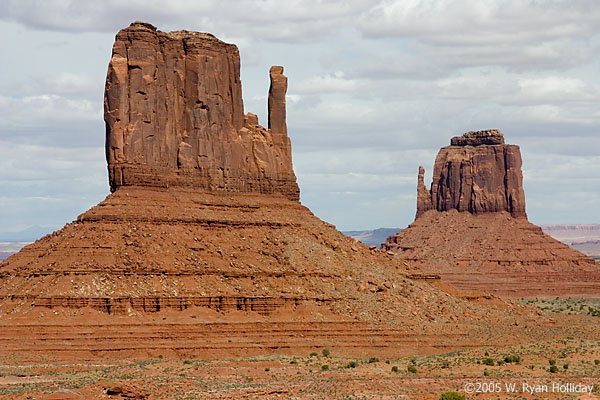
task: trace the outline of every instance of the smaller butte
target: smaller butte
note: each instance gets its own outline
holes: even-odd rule
[[[498,129],[479,131],[472,131],[451,139],[451,145],[441,149],[436,158],[433,174],[433,182],[430,190],[426,188],[423,181],[424,171],[423,167],[419,167],[417,217],[429,210],[446,211],[454,209],[458,211],[467,211],[475,215],[484,213],[506,211],[515,217],[526,217],[525,198],[522,183],[523,179],[521,170],[522,162],[519,146],[505,144],[503,135]]]
[[[598,296],[600,292],[600,268],[594,260],[543,233],[542,229],[527,220],[521,167],[522,163],[519,146],[505,144],[503,134],[497,129],[469,132],[451,139],[451,145],[441,149],[436,158],[433,173],[433,181],[429,190],[424,183],[424,167],[419,167],[417,194],[417,211],[415,220],[409,227],[387,239],[381,248],[397,253],[427,273],[436,274],[443,280],[461,289],[483,291],[506,297],[571,296]]]

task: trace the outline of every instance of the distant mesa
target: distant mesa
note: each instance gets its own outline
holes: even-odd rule
[[[441,149],[436,157],[431,188],[427,189],[424,183],[424,167],[419,167],[417,187],[417,211],[415,221],[404,230],[387,238],[381,248],[395,252],[425,271],[439,274],[443,280],[462,289],[477,289],[502,296],[510,297],[600,295],[600,268],[592,259],[543,233],[541,229],[527,221],[521,166],[522,162],[519,146],[504,144],[504,137],[498,129],[469,132],[451,139],[451,145]]]

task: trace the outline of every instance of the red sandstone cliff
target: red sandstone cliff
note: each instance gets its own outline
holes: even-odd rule
[[[419,167],[417,217],[429,210],[447,211],[454,209],[461,211],[468,211],[474,214],[507,211],[515,217],[526,217],[525,200],[522,184],[521,159],[519,146],[504,144],[503,135],[497,130],[467,132],[461,137],[452,138],[451,145],[441,149],[436,159],[433,174],[433,182],[429,191],[423,183],[424,168]]]
[[[259,125],[255,114],[244,115],[240,77],[240,61],[237,46],[223,42],[209,34],[184,31],[165,33],[146,23],[137,22],[117,34],[107,74],[105,96],[106,146],[110,186],[112,191],[121,186],[138,185],[160,187],[178,186],[215,191],[277,193],[298,201],[299,192],[291,161],[291,146],[285,126],[285,96],[287,84],[282,67],[272,67],[271,72],[271,86],[269,100],[269,131]]]

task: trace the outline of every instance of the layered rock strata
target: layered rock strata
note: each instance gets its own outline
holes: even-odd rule
[[[405,229],[387,239],[382,248],[397,253],[411,264],[426,272],[439,275],[443,281],[465,290],[476,289],[504,297],[572,296],[598,296],[600,292],[600,266],[594,260],[545,234],[539,227],[522,218],[515,218],[506,212],[473,215],[468,212],[449,211],[441,212],[430,210],[418,218]]]
[[[461,136],[452,138],[451,145],[441,149],[435,160],[431,189],[427,189],[423,181],[424,167],[419,167],[417,217],[429,210],[446,211],[450,210],[467,211],[473,214],[506,211],[517,217],[526,217],[525,200],[522,184],[521,159],[519,146],[504,144],[503,135],[497,130],[468,132]]]
[[[271,89],[269,93],[269,124],[274,126],[269,131],[259,125],[256,115],[244,113],[240,75],[240,60],[237,46],[223,42],[209,34],[184,31],[164,33],[149,24],[137,22],[117,34],[108,70],[105,93],[106,151],[111,191],[121,186],[190,187],[214,191],[245,192],[280,194],[293,200],[298,200],[299,192],[291,162],[291,145],[285,127],[285,96],[287,84],[282,67],[273,67],[271,71]]]

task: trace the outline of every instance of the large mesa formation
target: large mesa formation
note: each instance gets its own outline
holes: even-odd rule
[[[269,92],[269,130],[263,128],[254,114],[244,114],[240,76],[240,60],[237,46],[223,42],[210,34],[185,31],[165,33],[146,23],[137,22],[117,34],[107,74],[105,96],[106,149],[111,191],[123,186],[183,187],[220,191],[279,194],[298,201],[299,191],[292,167],[291,148],[285,123],[285,98],[287,83],[282,67],[272,67],[271,72],[271,88]]]
[[[395,252],[423,270],[440,275],[443,280],[463,289],[477,289],[508,297],[521,297],[559,295],[600,295],[600,268],[592,259],[543,233],[541,229],[527,220],[522,179],[520,150],[518,146],[505,144],[503,135],[497,130],[473,131],[451,139],[451,145],[441,149],[436,157],[431,188],[427,189],[424,183],[424,168],[419,166],[417,189],[417,211],[415,221],[406,229],[388,238],[381,248]]]
[[[34,242],[0,264],[0,358],[16,360],[94,359],[104,357],[147,359],[164,354],[174,357],[202,358],[278,352],[301,354],[327,345],[340,354],[393,355],[439,352],[471,347],[475,336],[488,343],[508,337],[517,342],[546,334],[534,326],[547,318],[524,306],[449,292],[393,254],[370,249],[336,230],[299,203],[285,120],[286,79],[280,66],[271,68],[271,87],[269,93],[269,130],[260,126],[254,114],[243,115],[238,49],[207,34],[183,31],[164,33],[145,23],[135,23],[117,34],[106,83],[107,160],[112,194],[63,228]],[[497,324],[502,328],[490,336],[489,327]],[[515,328],[515,322],[531,329]]]
[[[146,23],[135,23],[117,34],[108,70],[105,93],[106,150],[111,195],[60,230],[33,243],[0,264],[0,326],[13,340],[27,331],[28,341],[9,340],[3,351],[21,355],[34,350],[53,357],[71,353],[84,358],[120,354],[163,354],[167,348],[179,355],[249,354],[284,348],[293,353],[325,345],[356,352],[378,343],[379,350],[396,352],[414,351],[414,341],[406,339],[407,347],[396,344],[413,334],[410,327],[389,331],[381,338],[362,323],[419,324],[420,349],[425,352],[448,346],[464,345],[453,336],[439,337],[436,326],[450,322],[479,323],[494,314],[494,320],[515,317],[449,295],[431,286],[397,257],[367,248],[317,218],[298,201],[299,192],[292,167],[290,141],[287,135],[285,100],[287,81],[282,67],[271,67],[268,129],[261,127],[255,114],[244,114],[239,73],[240,63],[238,49],[208,34],[183,31],[164,33]],[[162,322],[174,313],[198,318],[175,326]],[[11,318],[22,314],[27,328],[16,327]],[[537,318],[536,314],[517,308],[520,318]],[[232,335],[244,338],[231,345],[226,338]],[[111,321],[109,325],[93,324],[96,319]],[[72,315],[85,315],[82,326]],[[43,320],[56,326],[49,333]],[[150,315],[162,313],[156,324]],[[242,332],[234,322],[245,321]],[[298,328],[303,330],[302,338],[295,339]],[[41,315],[51,315],[50,323]],[[68,346],[53,346],[68,341]]]

